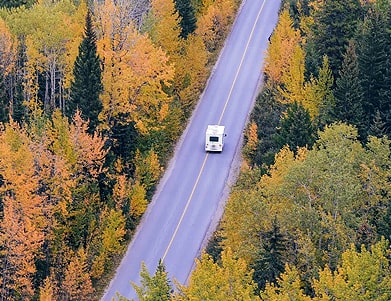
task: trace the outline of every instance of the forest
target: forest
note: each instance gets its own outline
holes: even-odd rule
[[[238,0],[19,0],[0,0],[0,300],[98,300],[127,246],[171,155],[173,147],[198,100],[240,4]],[[187,285],[183,286],[168,278],[163,263],[154,271],[141,268],[142,284],[134,287],[140,300],[317,300],[391,300],[390,244],[391,234],[391,159],[390,150],[391,111],[391,4],[388,0],[284,0],[277,25],[271,37],[265,61],[263,83],[245,132],[241,171],[228,199],[223,217],[206,250],[200,257]]]
[[[241,172],[232,190],[219,226],[203,255],[196,260],[196,267],[185,287],[168,279],[162,263],[155,272],[142,269],[142,286],[133,285],[140,300],[252,300],[279,301],[283,300],[322,301],[391,300],[390,240],[391,236],[391,156],[390,152],[391,84],[390,80],[391,24],[391,5],[390,1],[284,1],[276,28],[271,36],[264,68],[264,81],[246,130]],[[170,287],[175,287],[175,292],[171,294]]]
[[[0,300],[98,300],[103,290],[110,280],[153,194],[156,185],[171,155],[174,146],[200,95],[234,18],[239,2],[234,0],[197,1],[141,0],[107,0],[103,1],[63,0],[0,1],[0,270]]]

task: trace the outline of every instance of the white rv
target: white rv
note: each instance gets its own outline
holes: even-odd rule
[[[205,149],[205,151],[209,151],[220,152],[223,150],[224,142],[224,138],[226,135],[224,126],[216,125],[208,125],[206,132]]]

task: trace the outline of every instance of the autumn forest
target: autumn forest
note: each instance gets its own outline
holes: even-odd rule
[[[0,0],[0,301],[22,300],[43,301],[62,300],[69,301],[98,300],[114,272],[152,196],[177,141],[201,94],[240,5],[240,0]],[[271,36],[264,67],[264,80],[245,132],[240,174],[227,202],[224,215],[205,251],[198,259],[188,285],[182,286],[167,278],[163,263],[153,272],[141,267],[142,284],[134,287],[140,300],[287,300],[346,301],[391,300],[391,163],[390,144],[391,120],[391,2],[387,0],[286,0],[282,2],[278,24]]]

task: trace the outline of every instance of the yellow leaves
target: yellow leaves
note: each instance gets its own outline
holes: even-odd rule
[[[202,38],[205,45],[207,52],[212,53],[218,49],[228,31],[230,23],[232,20],[234,8],[232,1],[226,0],[218,0],[208,5],[204,14],[198,17],[197,24],[196,35]]]
[[[285,80],[288,75],[292,67],[293,63],[297,63],[295,68],[299,71],[301,67],[301,61],[304,61],[304,57],[300,58],[303,54],[299,50],[301,39],[299,31],[294,29],[292,20],[287,9],[281,12],[278,23],[270,39],[270,43],[265,60],[265,64],[264,71],[273,83],[280,84],[287,84]]]
[[[178,94],[182,109],[188,115],[194,105],[199,98],[207,79],[208,73],[207,65],[208,55],[204,44],[201,37],[197,35],[189,35],[183,43],[183,52],[175,64],[176,72],[174,85],[177,85]]]
[[[116,209],[118,210],[126,206],[129,201],[130,205],[130,212],[132,216],[136,217],[140,217],[145,211],[149,202],[146,199],[146,190],[144,186],[137,180],[133,183],[124,175],[119,175],[116,179],[116,183],[113,189],[113,198],[116,204]]]
[[[34,157],[29,147],[29,140],[25,131],[20,128],[16,123],[11,120],[9,126],[7,126],[5,130],[0,132],[0,174],[2,175],[4,183],[0,188],[0,192],[18,201],[18,206],[31,218],[31,214],[37,210],[40,206],[41,199],[36,196],[35,193],[38,188],[38,179],[34,167]]]
[[[295,102],[300,103],[303,101],[304,93],[304,87],[305,57],[305,53],[301,46],[298,44],[293,46],[292,52],[289,59],[288,58],[289,65],[285,71],[281,75],[282,86],[279,90],[282,96],[281,103],[293,103]]]
[[[142,156],[139,150],[137,150],[134,161],[136,166],[135,175],[135,179],[144,185],[147,191],[153,187],[156,183],[159,178],[162,171],[157,154],[151,149],[146,155]]]
[[[350,301],[383,300],[389,300],[390,296],[390,287],[389,262],[387,258],[389,251],[389,244],[383,237],[379,242],[372,246],[370,251],[363,247],[361,249],[361,253],[357,251],[355,246],[353,246],[342,254],[342,263],[333,273],[327,266],[319,272],[319,279],[315,279],[313,284],[315,295],[314,300],[319,301],[339,300]]]
[[[22,298],[26,300],[30,299],[34,295],[33,285],[31,279],[36,271],[35,262],[35,257],[39,252],[43,239],[43,234],[40,227],[39,222],[42,215],[42,206],[41,199],[32,195],[28,188],[27,191],[28,195],[18,191],[17,198],[11,195],[2,198],[2,217],[0,225],[0,243],[1,247],[0,256],[0,263],[2,267],[0,279],[2,286],[0,290],[0,295],[7,298],[8,292],[17,291]],[[26,188],[21,185],[13,187],[17,190],[19,188],[25,192]],[[7,183],[13,179],[3,178]]]
[[[60,101],[53,91],[57,89],[56,84],[64,85],[59,90],[69,86],[73,63],[76,57],[77,48],[80,41],[84,20],[80,11],[86,10],[85,5],[81,5],[77,10],[71,1],[57,1],[49,4],[41,3],[36,4],[30,9],[12,10],[7,18],[10,27],[15,34],[21,37],[25,40],[27,60],[25,77],[26,83],[25,87],[28,97],[27,101],[36,100],[38,90],[37,85],[37,70],[41,73],[45,73],[50,76],[51,90],[46,91],[44,102],[49,102],[49,93],[50,97],[51,107],[56,103],[60,106]],[[59,73],[61,76],[62,81],[60,81]]]
[[[271,284],[267,284],[265,290],[261,294],[261,299],[264,301],[310,301],[311,299],[310,297],[306,296],[301,288],[301,283],[299,273],[296,269],[286,265],[285,271],[278,280],[277,285]]]
[[[161,47],[169,55],[171,63],[176,61],[176,57],[180,50],[180,45],[182,42],[180,35],[181,29],[179,24],[180,18],[178,12],[176,11],[174,1],[158,0],[152,0],[150,5],[151,5],[150,13],[146,22],[147,30],[154,44]]]
[[[247,141],[243,148],[243,155],[248,159],[250,159],[255,153],[257,148],[258,142],[258,129],[257,124],[253,121],[252,121],[247,128],[246,133],[246,137]]]
[[[89,176],[96,179],[98,175],[103,172],[103,167],[104,159],[108,151],[108,150],[103,149],[107,138],[103,138],[101,134],[96,131],[93,135],[88,134],[88,123],[81,118],[81,112],[77,111],[73,119],[73,122],[70,126],[70,141],[72,145],[77,158],[78,169],[82,168],[88,172]]]
[[[121,212],[113,209],[109,209],[111,210],[105,212],[102,216],[103,223],[105,227],[104,228],[102,236],[102,240],[103,250],[108,253],[114,253],[119,250],[121,246],[121,242],[124,238],[125,232],[126,234],[125,227],[125,219]]]
[[[134,121],[138,130],[142,134],[146,134],[151,130],[158,130],[161,126],[161,118],[166,115],[167,106],[172,100],[164,91],[163,85],[169,86],[174,76],[174,66],[169,64],[168,57],[162,49],[155,46],[147,35],[140,35],[130,20],[127,23],[120,19],[121,15],[118,9],[112,1],[106,1],[103,5],[99,6],[97,11],[98,47],[98,53],[104,58],[102,80],[104,87],[104,91],[101,97],[103,110],[99,117],[103,122],[105,127],[109,128],[115,119],[120,122],[127,123]]]
[[[100,220],[100,229],[98,235],[94,234],[94,238],[93,239],[98,246],[96,250],[98,254],[94,257],[94,261],[91,268],[91,274],[95,279],[99,279],[105,271],[105,267],[106,268],[110,259],[114,254],[118,254],[122,252],[122,248],[121,243],[124,239],[126,233],[125,228],[125,218],[120,210],[104,208],[101,215]]]
[[[15,65],[16,55],[16,42],[4,20],[0,18],[0,69],[4,77],[9,75],[13,69]]]
[[[176,300],[181,300],[196,301],[200,300],[219,301],[223,300],[228,301],[240,300],[244,301],[259,300],[255,295],[255,285],[252,279],[252,271],[249,270],[246,263],[243,259],[237,259],[233,256],[232,251],[228,248],[222,252],[221,265],[215,263],[210,256],[203,254],[201,260],[196,259],[196,267],[190,278],[188,287],[180,287],[183,294],[176,296]]]
[[[132,215],[133,216],[137,217],[141,217],[147,208],[148,202],[146,199],[146,191],[143,185],[136,181],[133,185],[131,190],[130,199],[130,211]]]

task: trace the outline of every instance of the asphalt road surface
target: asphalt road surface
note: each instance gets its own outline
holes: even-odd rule
[[[222,213],[222,208],[228,194],[230,178],[234,178],[235,164],[238,160],[244,128],[258,92],[262,74],[262,65],[269,37],[277,21],[280,0],[244,0],[228,39],[193,115],[178,144],[174,155],[158,187],[154,197],[124,257],[102,299],[104,301],[111,301],[117,292],[130,299],[136,299],[136,294],[129,282],[141,283],[139,274],[142,261],[146,264],[150,274],[154,273],[160,259],[164,262],[169,278],[185,284],[194,266],[194,259],[199,255],[207,237],[214,229]],[[227,135],[222,153],[206,153],[204,149],[205,131],[208,124],[216,124],[225,125]]]

